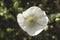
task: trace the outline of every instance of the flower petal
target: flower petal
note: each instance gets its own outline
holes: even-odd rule
[[[42,13],[41,10],[39,7],[34,6],[27,9],[26,11],[23,12],[23,15],[25,18],[28,17],[29,15],[34,15],[37,14],[37,13],[41,15],[40,13]],[[39,13],[38,12],[39,12]]]
[[[22,14],[20,12],[17,16],[17,21],[20,27],[24,30],[25,26],[23,24],[25,19],[24,18]]]
[[[40,32],[44,30],[42,29],[38,30],[34,32],[33,30],[32,32],[33,32],[32,34],[29,30],[27,33],[31,36],[35,36],[39,34],[40,33],[42,33]]]
[[[25,25],[26,28],[24,30],[31,36],[35,36],[39,34],[44,28],[41,27],[43,26],[39,26],[41,25],[34,23],[36,24],[31,25],[27,25],[29,26]]]
[[[43,16],[40,18],[37,19],[36,23],[40,24],[41,26],[43,26],[42,28],[46,25],[47,25],[48,22],[48,18],[43,10]],[[43,25],[44,25],[44,26]]]

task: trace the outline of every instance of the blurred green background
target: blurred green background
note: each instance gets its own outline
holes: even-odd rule
[[[60,40],[60,0],[0,0],[0,40]],[[45,28],[39,35],[31,37],[32,36],[30,36],[20,28],[17,22],[17,14],[21,13],[27,9],[28,8],[32,6],[37,6],[41,8],[41,9],[45,11],[49,19],[49,20],[48,24]]]

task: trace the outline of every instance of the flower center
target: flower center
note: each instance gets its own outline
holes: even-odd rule
[[[34,19],[33,21],[33,17],[28,17],[26,20],[27,23],[33,23]]]

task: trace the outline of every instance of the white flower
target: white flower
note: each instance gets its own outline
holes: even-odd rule
[[[22,13],[23,14],[19,13],[17,16],[17,21],[20,27],[31,36],[35,36],[39,34],[40,32],[41,34],[41,32],[47,24],[48,22],[48,18],[45,13],[46,12],[42,10],[38,7],[34,6],[32,7],[31,7]]]

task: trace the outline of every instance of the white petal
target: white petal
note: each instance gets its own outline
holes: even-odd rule
[[[36,25],[30,25],[25,27],[27,28],[23,29],[31,36],[35,36],[39,34],[40,32],[41,34],[41,31],[45,28],[41,28],[43,27],[38,24],[34,24]]]
[[[34,33],[30,33],[30,31],[26,32],[31,36],[35,36],[42,32],[43,30],[44,29],[39,29],[41,30],[38,30],[34,32],[32,31]]]
[[[48,21],[48,17],[46,15],[44,11],[43,12],[42,18],[41,16],[39,19],[39,16],[36,20],[36,23],[40,24],[42,27],[43,25],[42,29],[46,24],[47,26]]]
[[[43,11],[44,15],[46,15],[44,16],[46,18],[46,21],[48,23],[48,20],[49,20],[46,14],[45,11]],[[45,16],[46,16],[46,17]]]
[[[24,18],[22,14],[20,12],[17,16],[17,21],[20,27],[23,29],[25,28],[23,25],[25,19]]]
[[[42,13],[41,9],[38,7],[34,6],[27,9],[27,10],[23,12],[23,15],[25,18],[31,15],[34,15],[38,13],[39,16],[39,14],[42,15],[39,13]]]
[[[24,20],[23,16],[20,12],[17,16],[17,19],[18,23],[22,23]]]

